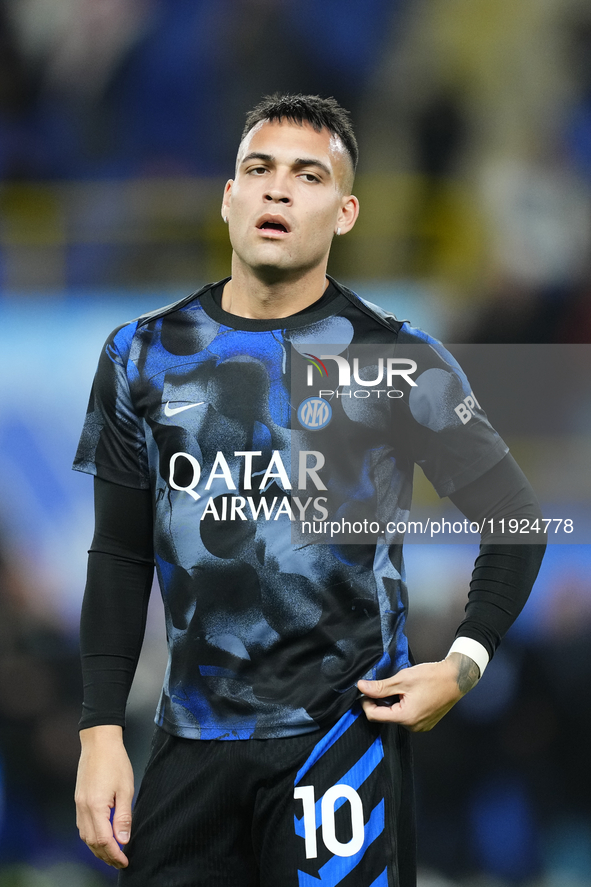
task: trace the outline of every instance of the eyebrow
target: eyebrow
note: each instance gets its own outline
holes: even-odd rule
[[[313,158],[296,158],[295,165],[300,166],[314,166],[324,171],[327,176],[332,177],[332,171],[322,162],[317,159]]]
[[[274,158],[271,155],[259,152],[252,152],[241,159],[241,165],[251,160],[255,159],[262,160],[268,162],[272,162]]]
[[[321,161],[315,158],[296,158],[294,162],[294,166],[299,167],[312,166],[320,169],[329,177],[333,176],[332,170]],[[251,152],[242,159],[241,165],[252,160],[259,160],[271,163],[275,161],[275,159],[272,155],[260,152]]]

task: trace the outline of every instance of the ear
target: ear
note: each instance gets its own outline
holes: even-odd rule
[[[233,180],[228,180],[225,186],[224,191],[221,209],[221,214],[224,221],[227,222],[229,215],[229,210]]]
[[[353,228],[359,214],[359,201],[353,194],[343,198],[340,211],[337,217],[336,227],[340,230],[340,235],[345,234]]]

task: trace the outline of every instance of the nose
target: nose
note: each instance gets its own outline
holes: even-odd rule
[[[265,202],[270,203],[274,203],[291,204],[291,194],[286,176],[278,171],[271,177],[273,178],[268,182],[268,187],[265,193],[264,198]]]
[[[291,198],[285,194],[285,191],[275,188],[274,188],[267,191],[264,197],[265,201],[271,203],[279,203],[288,204],[291,202]]]

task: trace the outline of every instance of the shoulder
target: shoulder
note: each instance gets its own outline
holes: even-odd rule
[[[348,301],[360,311],[368,317],[372,319],[382,326],[398,334],[400,330],[406,321],[398,320],[394,314],[375,304],[361,297],[352,290],[335,280],[329,276],[329,280],[342,295],[346,297]]]
[[[144,314],[139,317],[134,321],[138,329],[166,316],[181,310],[192,303],[199,300],[209,291],[220,284],[225,282],[226,279],[215,283],[209,283],[205,285],[198,290],[170,304]]]
[[[443,348],[440,341],[419,328],[413,327],[407,319],[398,319],[395,314],[372,302],[362,297],[349,288],[331,278],[329,278],[338,290],[355,306],[367,316],[396,333],[397,340],[402,344],[427,344],[439,348]]]
[[[465,384],[469,384],[462,369],[456,359],[438,339],[418,327],[413,327],[408,320],[400,320],[391,312],[361,297],[356,293],[331,278],[337,289],[359,310],[382,326],[394,332],[397,346],[409,346],[410,350],[404,350],[417,359],[422,368],[440,367],[459,375]],[[422,346],[420,349],[413,346]]]
[[[115,363],[125,362],[129,357],[133,357],[134,347],[134,340],[149,326],[155,322],[179,311],[197,301],[207,292],[218,284],[206,284],[198,290],[172,303],[143,314],[118,326],[111,332],[106,341],[103,350],[106,355]]]
[[[109,335],[104,343],[102,355],[113,363],[123,366],[127,361],[132,346],[133,338],[137,328],[137,321],[133,320],[124,323],[115,328]]]

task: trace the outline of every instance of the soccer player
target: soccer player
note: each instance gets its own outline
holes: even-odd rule
[[[461,368],[438,342],[363,300],[325,274],[332,239],[352,230],[360,209],[352,190],[358,151],[347,113],[333,100],[310,96],[269,96],[248,115],[232,179],[225,186],[222,209],[233,249],[231,276],[172,305],[123,325],[109,337],[100,360],[74,468],[95,475],[95,524],[81,624],[84,701],[76,798],[80,835],[98,857],[120,870],[120,883],[129,887],[336,885],[411,887],[416,880],[409,732],[429,730],[476,682],[530,592],[544,549],[538,545],[501,545],[493,534],[497,516],[535,519],[539,512],[532,489],[474,398]],[[400,537],[383,529],[408,517],[414,464],[418,462],[440,495],[448,495],[470,520],[487,521],[493,532],[481,541],[464,619],[444,661],[413,665],[405,636],[406,594]],[[165,608],[169,654],[151,755],[132,816],[133,776],[122,738],[126,701],[141,647],[155,561]],[[336,502],[341,526],[363,512],[375,537],[358,544],[324,535]]]

